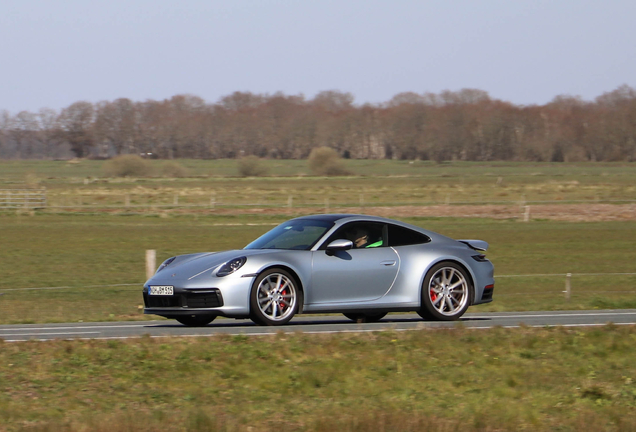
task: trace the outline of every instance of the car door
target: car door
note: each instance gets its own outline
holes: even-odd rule
[[[396,277],[399,267],[399,256],[393,249],[387,246],[385,224],[373,223],[366,223],[361,227],[369,232],[369,240],[365,246],[355,247],[355,239],[351,233],[355,233],[361,226],[359,222],[354,222],[344,226],[328,239],[319,250],[312,252],[312,269],[311,288],[306,294],[306,300],[308,304],[329,304],[359,302],[367,302],[380,298],[388,292]],[[336,239],[347,239],[354,242],[354,248],[350,250],[344,250],[338,251],[331,255],[326,253],[326,245]]]

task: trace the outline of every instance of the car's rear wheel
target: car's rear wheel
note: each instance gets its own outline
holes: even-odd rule
[[[471,302],[471,298],[473,291],[472,283],[468,274],[461,266],[453,262],[443,262],[437,264],[430,269],[425,276],[422,288],[422,302],[421,309],[418,313],[425,319],[431,319],[447,321],[457,320],[465,313]]]
[[[379,321],[387,315],[387,313],[344,313],[343,315],[347,318],[353,321],[361,323],[368,323],[375,322]]]
[[[255,279],[250,296],[250,318],[256,323],[260,325],[267,325],[272,326],[285,324],[291,320],[298,310],[299,291],[294,278],[290,273],[282,269],[276,268],[272,268],[263,272]]]
[[[198,327],[204,326],[212,322],[217,316],[203,315],[185,315],[176,317],[174,318],[180,323],[187,326]]]

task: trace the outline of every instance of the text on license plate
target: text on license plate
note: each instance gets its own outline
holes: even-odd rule
[[[172,286],[149,286],[148,294],[151,295],[173,295],[174,293],[174,287]]]

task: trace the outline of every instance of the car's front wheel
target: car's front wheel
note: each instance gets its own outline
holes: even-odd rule
[[[186,315],[182,316],[174,317],[178,322],[184,325],[194,327],[199,327],[204,326],[212,322],[217,316],[204,315],[200,316],[194,315]]]
[[[282,269],[276,268],[272,268],[263,272],[255,279],[250,296],[250,318],[256,323],[260,325],[281,325],[285,324],[291,320],[298,310],[299,291],[294,278],[290,273]]]
[[[432,267],[425,276],[422,288],[422,302],[419,314],[425,319],[431,319],[447,321],[456,320],[460,318],[466,311],[469,306],[473,290],[472,284],[466,271],[459,265],[453,262],[441,262]]]

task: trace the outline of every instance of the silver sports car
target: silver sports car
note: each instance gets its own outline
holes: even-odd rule
[[[240,250],[182,255],[170,258],[161,264],[154,276],[145,283],[143,293],[146,314],[154,314],[173,319],[190,326],[205,326],[217,317],[248,318],[261,325],[283,325],[300,313],[342,313],[352,320],[369,322],[382,319],[388,312],[415,311],[425,319],[455,320],[461,317],[470,305],[492,302],[494,288],[493,265],[484,254],[489,244],[480,240],[455,240],[406,223],[378,217],[344,214],[328,214],[295,218],[279,225]]]

